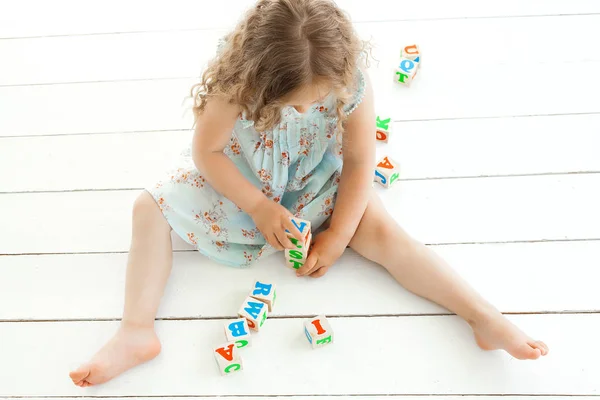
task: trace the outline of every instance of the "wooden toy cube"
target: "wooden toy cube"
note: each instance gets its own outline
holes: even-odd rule
[[[284,251],[287,266],[293,269],[299,269],[304,263],[307,257],[310,244],[312,237],[310,221],[297,218],[292,218],[292,222],[304,236],[304,241],[300,242],[294,237],[291,234],[287,229],[286,232],[291,241],[297,248],[293,250],[287,249]]]
[[[298,248],[293,250],[287,249],[285,250],[286,264],[289,267],[296,270],[302,267],[308,258],[308,254],[313,233],[309,232],[303,243],[294,238],[290,238],[291,242]]]
[[[376,118],[376,140],[387,143],[389,140],[389,136],[392,131],[393,123],[391,117],[385,118],[378,116]]]
[[[407,46],[402,49],[401,53],[401,57],[404,58],[412,60],[418,62],[420,62],[420,55],[421,57],[420,51],[417,45],[416,44],[412,44]]]
[[[325,316],[321,315],[305,322],[305,334],[307,338],[313,349],[321,347],[333,342],[334,336],[333,331],[328,321]]]
[[[395,161],[387,156],[384,156],[378,163],[375,170],[375,175],[374,179],[384,187],[389,188],[399,178],[400,174],[399,163]]]
[[[401,58],[398,68],[396,68],[395,73],[395,82],[406,86],[410,86],[416,75],[418,70],[419,63],[409,59]]]
[[[251,336],[250,331],[247,320],[244,318],[239,318],[239,319],[225,323],[225,332],[228,342],[234,342],[238,349],[246,348],[251,346]]]
[[[219,368],[221,375],[227,375],[233,372],[239,371],[243,370],[243,364],[239,349],[237,348],[235,343],[229,342],[214,349],[215,358]]]
[[[269,313],[272,312],[276,299],[276,288],[274,284],[269,284],[256,281],[251,292],[250,296],[255,299],[267,304]]]
[[[242,305],[238,313],[239,317],[246,319],[249,327],[251,329],[258,332],[263,325],[267,318],[267,314],[268,306],[264,303],[253,298],[248,296]]]
[[[293,217],[292,216],[291,221],[296,227],[305,237],[306,238],[311,230],[311,222],[307,220],[305,220],[298,218]],[[288,234],[288,237],[293,237],[293,236],[290,231],[286,229],[286,234]]]

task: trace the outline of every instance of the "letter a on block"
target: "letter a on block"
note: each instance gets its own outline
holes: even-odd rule
[[[381,160],[377,166],[377,167],[382,168],[389,169],[393,169],[394,167],[394,166],[390,161],[387,156]]]
[[[222,347],[215,350],[218,354],[222,356],[225,360],[229,361],[233,361],[233,354],[234,344],[230,344],[226,347]]]

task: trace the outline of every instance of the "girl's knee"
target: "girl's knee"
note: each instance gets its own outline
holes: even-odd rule
[[[145,224],[152,223],[159,223],[169,226],[156,201],[150,193],[144,190],[135,200],[133,206],[133,218],[134,222],[140,222]]]

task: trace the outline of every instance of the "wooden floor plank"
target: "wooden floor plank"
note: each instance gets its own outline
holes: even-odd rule
[[[88,1],[85,5],[75,0],[56,0],[51,3],[35,0],[23,0],[18,2],[8,2],[0,3],[0,38],[123,32],[192,29],[209,29],[229,27],[235,23],[245,9],[255,2],[250,0],[231,0],[216,2],[198,2],[191,0],[180,0],[170,2],[167,8],[158,3],[150,3],[139,0],[131,0],[125,3],[116,0],[100,1]],[[557,0],[533,0],[525,1],[513,0],[481,2],[474,0],[456,0],[449,2],[442,0],[424,0],[417,2],[405,0],[390,2],[383,0],[376,0],[366,3],[359,0],[338,0],[339,6],[349,13],[355,22],[366,21],[409,20],[451,18],[483,18],[496,17],[554,15],[571,15],[593,13],[600,13],[600,6],[593,0],[572,0],[568,2]],[[69,13],[61,12],[69,9]]]
[[[181,31],[126,34],[37,38],[26,40],[0,40],[0,52],[9,61],[0,64],[0,86],[76,82],[140,79],[197,77],[215,53],[218,39],[225,34],[226,30],[204,30],[200,31]],[[600,61],[594,38],[600,37],[600,15],[584,16],[502,19],[445,20],[357,24],[357,31],[362,38],[371,40],[375,47],[374,57],[395,66],[402,44],[419,43],[424,56],[424,66],[438,65],[453,68],[447,60],[456,60],[456,46],[478,56],[469,58],[470,67],[491,64],[517,64],[548,63],[554,65],[559,61],[572,63]],[[568,60],[557,60],[556,48],[569,48]]]
[[[556,64],[490,65],[473,68],[467,66],[437,64],[423,67],[419,77],[410,88],[402,87],[391,82],[392,73],[387,68],[374,66],[371,75],[376,93],[376,107],[391,109],[390,116],[399,121],[431,119],[483,118],[488,117],[583,113],[600,113],[599,103],[589,101],[589,93],[600,92],[600,75],[596,74],[600,62],[572,64],[578,72],[570,76],[569,85],[549,85],[556,77]],[[0,121],[0,136],[49,135],[88,133],[190,129],[193,123],[188,95],[193,80],[176,79],[170,80],[95,83],[64,85],[7,87],[0,88],[0,107],[3,111],[3,117]],[[37,109],[35,119],[31,115],[31,101],[33,97],[46,106]],[[511,78],[506,80],[498,79],[499,75]]]
[[[600,213],[597,206],[600,202],[600,193],[596,189],[600,183],[600,174],[426,181],[408,181],[389,190],[377,188],[390,214],[418,239],[428,244],[486,242],[591,239],[600,238]],[[0,217],[5,227],[0,233],[0,254],[127,251],[129,247],[132,203],[140,191],[5,194],[0,196]],[[179,241],[175,242],[175,248],[190,248]]]
[[[449,313],[445,309],[411,294],[398,285],[384,269],[348,250],[337,264],[322,279],[298,278],[282,264],[282,254],[276,254],[248,269],[234,269],[209,261],[195,252],[175,253],[173,270],[158,314],[158,318],[197,318],[233,316],[255,279],[277,284],[278,302],[273,315],[282,316],[310,315],[317,310],[328,315],[387,315]],[[597,294],[597,283],[600,279],[600,241],[474,245],[431,246],[474,288],[503,312],[569,312],[600,311],[600,298]],[[12,256],[0,257],[0,304],[11,304],[0,309],[0,320],[62,320],[85,319],[121,319],[127,254],[98,254],[72,255]]]
[[[219,377],[211,348],[223,342],[223,321],[158,321],[157,332],[163,343],[163,353],[152,362],[130,371],[108,384],[83,390],[69,383],[68,370],[91,355],[117,328],[117,322],[26,323],[1,323],[0,331],[2,354],[12,362],[0,364],[0,387],[3,396],[90,396],[259,395],[329,395],[446,394],[597,395],[600,349],[593,345],[600,323],[600,314],[579,314],[575,315],[546,315],[510,316],[513,321],[530,334],[547,342],[551,349],[547,358],[533,362],[520,362],[501,352],[484,352],[476,347],[468,325],[456,317],[333,318],[331,322],[335,334],[334,345],[312,351],[303,334],[302,319],[268,319],[262,332],[254,337],[253,345],[245,355],[245,372],[224,378]],[[37,377],[35,385],[31,384],[31,376]],[[271,377],[265,385],[264,376]]]
[[[432,178],[587,172],[600,171],[600,158],[597,150],[600,146],[600,114],[591,115],[440,121],[397,122],[394,135],[389,143],[378,145],[378,156],[390,155],[401,163],[401,179],[427,179]],[[164,172],[176,165],[179,153],[191,140],[192,131],[168,131],[97,135],[60,135],[44,137],[0,138],[0,164],[20,173],[0,175],[0,192],[85,190],[141,188],[161,177]]]

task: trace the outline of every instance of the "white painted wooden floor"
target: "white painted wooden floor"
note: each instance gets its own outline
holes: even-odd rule
[[[600,152],[600,2],[593,0],[338,0],[350,13],[361,36],[373,39],[380,64],[371,68],[378,107],[392,111],[398,132],[392,144],[378,147],[402,161],[402,181],[392,191],[379,191],[394,217],[422,241],[432,246],[487,298],[533,336],[545,340],[552,350],[544,360],[522,363],[501,352],[479,351],[466,324],[442,308],[407,293],[382,270],[349,251],[322,280],[298,279],[275,256],[246,271],[212,264],[177,239],[174,268],[156,324],[164,347],[161,356],[101,387],[82,389],[72,386],[67,372],[94,353],[114,332],[121,314],[132,202],[145,184],[156,179],[190,137],[191,114],[184,99],[206,61],[214,54],[216,41],[235,21],[250,0],[192,1],[0,0],[0,398],[153,397],[305,398],[362,396],[373,399],[430,395],[450,400],[511,396],[564,400],[571,396],[600,397]],[[266,277],[279,285],[279,305],[245,359],[245,372],[220,378],[210,349],[224,340],[221,323],[234,315],[253,279]],[[419,42],[425,59],[413,88],[393,87],[388,67],[403,43]],[[302,333],[302,318],[318,314],[331,315],[337,343],[317,351],[310,350]]]

